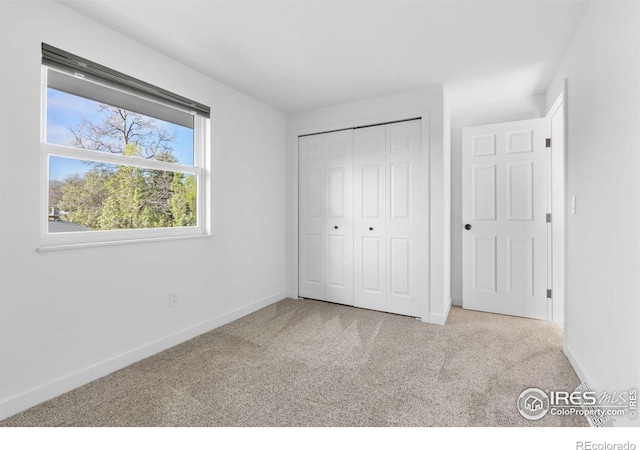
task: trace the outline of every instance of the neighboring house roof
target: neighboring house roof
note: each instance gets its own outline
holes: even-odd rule
[[[55,221],[48,221],[48,233],[69,232],[88,231],[92,231],[92,228],[80,225],[71,222],[60,220]]]

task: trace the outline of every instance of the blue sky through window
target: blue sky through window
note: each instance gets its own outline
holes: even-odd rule
[[[100,123],[106,114],[98,111],[99,103],[74,95],[48,88],[47,93],[47,142],[53,144],[73,146],[73,136],[69,128],[74,128],[80,124],[83,116],[92,122]],[[157,123],[176,135],[175,141],[171,143],[172,153],[177,159],[179,164],[192,165],[194,152],[193,143],[193,129],[157,119],[153,119]],[[82,175],[93,167],[82,161],[69,158],[50,158],[49,167],[50,180],[63,180],[70,175],[76,174]]]

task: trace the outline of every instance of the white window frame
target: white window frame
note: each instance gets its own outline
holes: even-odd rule
[[[209,184],[209,167],[210,119],[194,114],[194,162],[193,166],[128,156],[47,143],[47,103],[48,73],[57,69],[42,65],[42,72],[40,170],[41,192],[39,215],[40,221],[40,244],[37,251],[57,250],[97,246],[124,244],[153,241],[205,237],[211,234],[209,229],[210,217],[208,196],[206,188]],[[197,226],[173,227],[115,230],[99,230],[49,233],[48,207],[49,199],[49,156],[55,156],[149,169],[183,173],[197,176],[197,194],[196,206]]]

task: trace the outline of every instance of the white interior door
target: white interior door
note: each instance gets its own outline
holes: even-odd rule
[[[353,306],[353,130],[299,137],[299,296],[329,301]]]
[[[414,120],[354,130],[354,300],[356,306],[418,317],[421,315],[421,299],[426,295],[427,219],[426,180],[422,173],[421,120]]]
[[[463,132],[463,229],[463,308],[540,319],[548,319],[547,280],[547,195],[547,159],[545,147],[545,119],[531,120],[465,128]]]

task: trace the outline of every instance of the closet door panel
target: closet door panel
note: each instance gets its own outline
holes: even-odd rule
[[[386,311],[406,315],[421,317],[421,300],[426,293],[426,237],[427,232],[426,209],[426,181],[421,173],[421,120],[415,120],[386,125],[386,175],[387,179],[386,200],[386,247],[388,254],[387,287],[387,298]]]
[[[299,296],[323,300],[325,296],[324,254],[325,250],[325,230],[324,219],[325,211],[324,188],[325,175],[324,162],[324,136],[320,135],[299,137]]]
[[[354,133],[354,306],[384,311],[386,310],[386,273],[387,267],[385,207],[386,176],[385,171],[385,125],[356,129]]]
[[[353,305],[353,175],[353,129],[324,134],[325,142],[325,178],[324,183],[325,213],[325,250],[324,261],[325,283],[325,300],[348,305]]]

